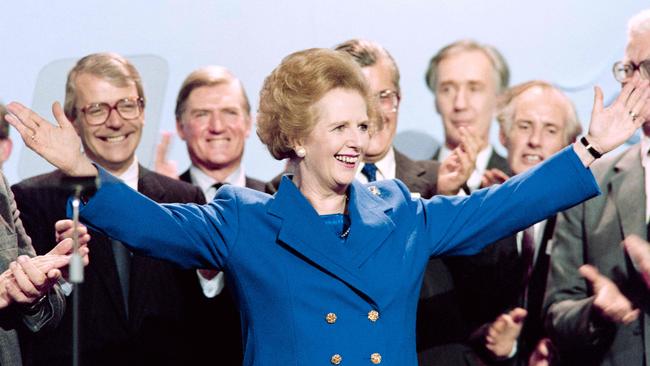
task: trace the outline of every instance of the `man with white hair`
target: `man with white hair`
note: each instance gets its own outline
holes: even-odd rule
[[[650,359],[650,293],[643,281],[643,269],[635,264],[619,243],[625,238],[633,234],[647,239],[650,201],[650,107],[646,106],[639,112],[628,111],[634,120],[643,119],[643,136],[640,142],[621,154],[601,161],[591,166],[603,194],[571,209],[559,215],[555,233],[548,287],[545,300],[546,326],[550,336],[560,352],[561,361],[568,365],[647,365]],[[623,60],[614,64],[613,75],[623,86],[637,78],[650,79],[650,8],[632,17],[628,24],[628,39]]]

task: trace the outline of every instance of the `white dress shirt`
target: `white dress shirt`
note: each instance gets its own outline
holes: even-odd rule
[[[384,157],[375,163],[377,168],[376,179],[378,181],[389,179],[396,179],[396,166],[394,149],[392,146]],[[363,183],[368,183],[368,179],[361,171],[364,165],[363,163],[359,165],[358,170],[356,174],[356,179]]]
[[[212,201],[216,195],[217,189],[213,186],[217,181],[194,165],[190,166],[190,176],[192,183],[200,188],[203,192],[207,202]],[[223,272],[219,272],[216,276],[211,279],[205,279],[197,269],[197,275],[204,295],[208,298],[213,298],[221,293],[225,285],[225,281]],[[232,174],[227,177],[223,183],[227,183],[239,187],[245,187],[246,180],[243,165],[240,165]]]
[[[120,175],[114,175],[118,178],[124,182],[128,186],[133,189],[137,191],[138,186],[139,172],[139,166],[138,162],[137,157],[134,157],[134,161],[132,163],[125,172]],[[66,280],[60,280],[59,283],[65,296],[69,296],[72,292],[73,288],[73,284]]]

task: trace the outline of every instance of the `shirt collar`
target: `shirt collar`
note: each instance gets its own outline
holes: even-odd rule
[[[396,167],[394,147],[391,147],[383,158],[375,162],[377,169],[377,180],[394,179],[396,176]],[[359,169],[356,175],[359,180],[363,182],[367,183],[367,178],[361,173],[361,169],[362,169],[364,165],[363,163],[359,165]]]
[[[139,165],[138,160],[135,155],[132,163],[125,172],[120,175],[116,175],[116,177],[123,181],[126,185],[133,189],[137,191],[138,187],[139,171]]]
[[[193,184],[201,188],[208,201],[211,201],[207,198],[211,196],[213,197],[216,192],[211,192],[213,184],[218,183],[215,179],[208,175],[196,166],[192,165],[190,168],[190,176]],[[227,177],[223,183],[227,183],[239,187],[245,187],[246,183],[245,173],[244,171],[243,164],[242,163],[232,174]]]

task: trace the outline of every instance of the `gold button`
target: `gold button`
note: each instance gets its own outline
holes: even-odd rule
[[[325,318],[327,323],[332,324],[333,324],[337,321],[337,317],[335,313],[328,313]]]
[[[342,356],[338,354],[334,354],[331,358],[331,363],[335,365],[339,365],[342,361]]]
[[[371,362],[374,364],[380,364],[382,360],[382,356],[378,353],[373,353],[370,357]]]
[[[372,322],[376,322],[379,318],[379,314],[376,310],[372,310],[368,312],[368,319]]]

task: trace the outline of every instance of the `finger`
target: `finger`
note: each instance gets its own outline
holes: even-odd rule
[[[12,102],[6,106],[7,110],[23,125],[28,128],[33,132],[42,124],[49,123],[37,114],[27,107],[21,104],[16,102]]]
[[[72,220],[68,219],[62,219],[64,220],[59,220],[55,222],[55,228],[56,232],[65,232],[72,229],[74,224]]]
[[[622,244],[627,252],[636,264],[640,264],[642,262],[650,260],[650,244],[646,241],[635,235],[631,235],[626,237],[622,243]]]
[[[517,307],[509,312],[509,314],[512,319],[514,323],[523,323],[525,319],[527,316],[527,312],[525,309]]]
[[[603,110],[603,98],[604,100],[602,89],[598,86],[594,86],[594,106],[593,104],[592,114],[596,112],[599,112]],[[620,93],[623,94],[623,92]],[[625,86],[624,89],[625,91]]]
[[[598,285],[602,283],[602,276],[596,267],[591,265],[587,264],[583,265],[579,268],[579,272],[583,278],[590,282],[593,287],[598,287]]]
[[[47,279],[46,273],[37,268],[37,266],[26,256],[20,256],[17,260],[21,267],[23,271],[27,276],[28,279],[34,287],[40,291]]]
[[[29,297],[35,297],[39,296],[39,291],[30,280],[23,270],[23,268],[17,262],[13,262],[9,265],[15,280],[15,283],[18,287],[22,293]]]
[[[638,81],[638,78],[635,74],[631,81],[627,82],[623,87],[619,95],[616,99],[614,103],[619,104],[624,106],[629,98],[631,93],[633,92],[637,85]],[[600,110],[602,110],[602,91],[600,92],[601,96],[601,106]]]
[[[508,180],[509,178],[509,176],[505,173],[499,169],[495,168],[491,169],[491,170],[496,180],[502,183]]]
[[[638,318],[640,314],[640,310],[638,309],[632,310],[634,311],[629,312],[622,317],[621,322],[624,324],[629,324],[634,321]]]
[[[48,252],[48,254],[57,255],[65,255],[70,254],[71,250],[72,252],[74,242],[72,238],[66,238],[62,240],[53,248],[53,249]]]
[[[88,234],[85,234],[79,238],[79,244],[82,245],[86,245],[90,242],[91,238],[92,237]]]
[[[16,302],[24,304],[33,302],[36,298],[28,296],[24,293],[22,291],[14,281],[10,281],[6,283],[6,289],[7,293],[12,300]]]
[[[636,128],[640,127],[645,121],[645,117],[641,114],[646,105],[648,101],[648,97],[650,96],[650,89],[647,82],[645,82],[644,86],[639,90],[639,94],[637,99],[634,103],[630,109],[630,117]]]
[[[58,102],[54,102],[52,106],[52,112],[57,122],[59,127],[63,129],[67,129],[74,128],[71,123],[68,119],[63,110],[60,103]]]
[[[19,118],[11,114],[5,114],[5,120],[18,131],[22,139],[27,146],[31,147],[31,144],[33,144],[33,137],[35,133],[33,129],[31,129],[21,122]]]
[[[168,131],[163,131],[161,134],[161,139],[160,143],[156,146],[155,163],[158,164],[163,164],[166,162],[171,140],[172,133]]]

